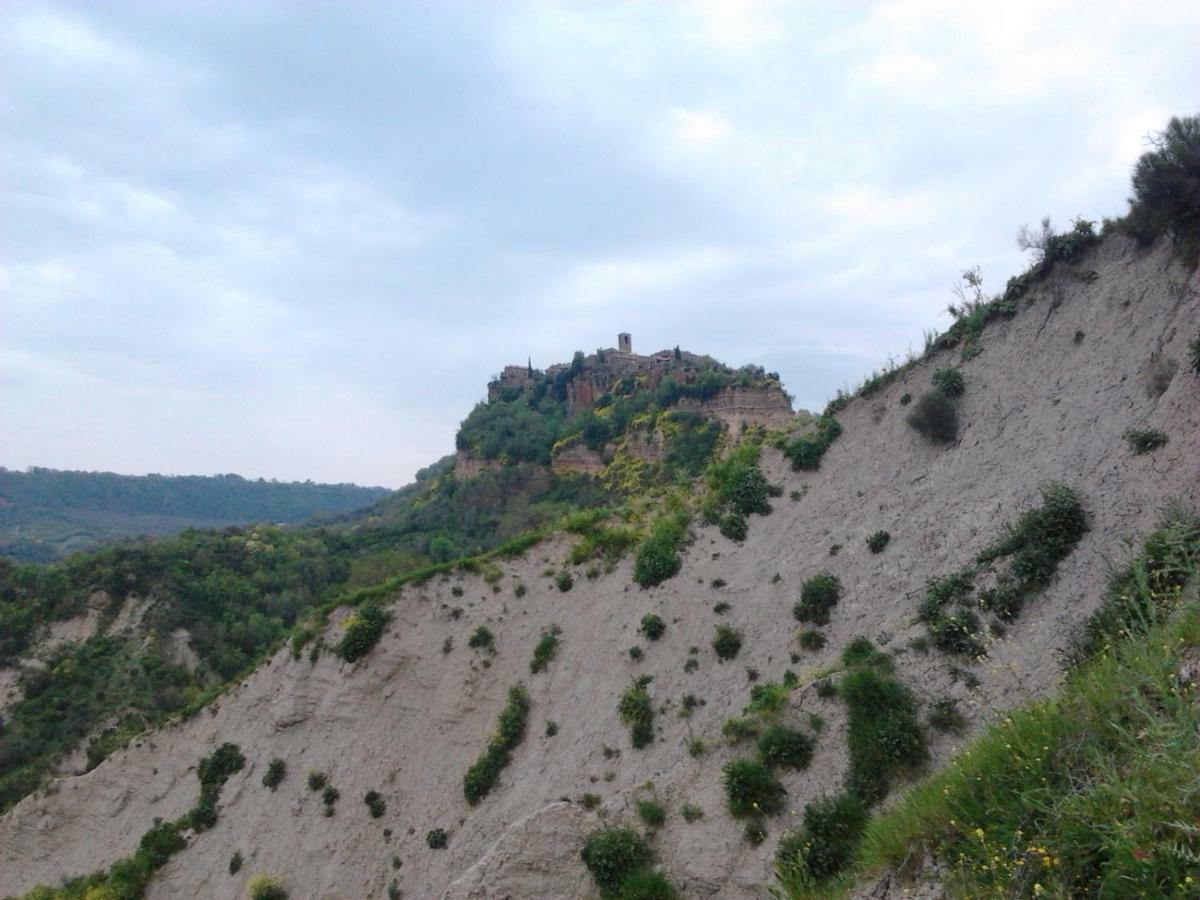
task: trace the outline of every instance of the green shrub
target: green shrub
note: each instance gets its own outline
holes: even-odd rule
[[[636,749],[641,749],[653,741],[653,706],[646,688],[650,681],[649,677],[644,677],[633,682],[621,696],[618,706],[618,711],[621,721],[631,727],[632,746]]]
[[[376,791],[372,790],[365,793],[363,800],[368,809],[369,813],[372,818],[381,818],[386,812],[386,803],[382,796]]]
[[[800,622],[810,622],[817,625],[826,625],[829,621],[829,613],[840,599],[842,587],[839,578],[829,573],[823,572],[809,578],[802,584],[800,598],[793,608],[794,617]]]
[[[558,573],[555,578],[555,583],[558,589],[562,592],[568,592],[573,586],[574,582],[573,577],[569,571],[563,570]]]
[[[354,662],[369,652],[379,640],[390,618],[390,614],[374,603],[366,603],[343,622],[344,633],[336,651],[346,662]]]
[[[730,513],[721,517],[719,523],[719,532],[728,539],[740,543],[746,539],[748,532],[748,525],[745,517],[734,513]]]
[[[314,770],[308,773],[306,779],[307,786],[309,790],[315,792],[324,789],[328,783],[328,776],[323,772]]]
[[[814,630],[806,630],[799,635],[798,641],[801,648],[811,651],[818,651],[824,648],[827,643],[827,638],[822,632]]]
[[[932,382],[937,391],[949,398],[955,398],[961,396],[965,391],[965,383],[961,370],[953,368],[943,368],[935,371],[932,376]]]
[[[1051,483],[1042,488],[1042,506],[1025,511],[1001,541],[982,552],[977,559],[981,562],[988,562],[1002,556],[1011,556],[1011,572],[1023,585],[1026,591],[1038,590],[1049,584],[1059,563],[1069,554],[1088,530],[1087,517],[1078,493],[1063,483]]]
[[[1190,368],[1194,374],[1200,375],[1200,333],[1188,343],[1188,356]]]
[[[494,635],[485,625],[479,625],[468,640],[468,646],[473,649],[494,649]]]
[[[1154,429],[1129,429],[1122,434],[1124,438],[1138,455],[1144,454],[1155,450],[1165,445],[1168,441],[1168,436],[1160,430]]]
[[[678,574],[682,564],[680,553],[687,539],[686,517],[680,513],[669,513],[656,520],[649,535],[640,544],[635,558],[634,580],[644,588],[656,585]]]
[[[925,741],[917,720],[916,703],[912,693],[900,682],[871,668],[858,668],[847,674],[841,681],[838,691],[847,704],[850,768],[847,780],[849,789],[867,803],[873,803],[885,797],[891,781],[898,774],[915,769],[927,759]]]
[[[955,401],[940,391],[932,391],[922,395],[906,419],[907,423],[926,438],[938,443],[950,443],[956,439],[958,430],[958,413]]]
[[[230,743],[224,743],[211,754],[200,761],[197,772],[201,785],[200,795],[196,805],[190,810],[186,817],[186,825],[197,831],[202,831],[212,827],[217,821],[217,802],[222,789],[228,778],[243,768],[245,760],[237,745]]]
[[[662,618],[654,614],[647,614],[641,619],[639,630],[648,640],[655,641],[659,639],[665,631],[666,626]]]
[[[783,451],[795,470],[815,471],[819,468],[822,457],[829,447],[842,433],[842,427],[838,421],[830,415],[823,415],[814,420],[814,431],[800,436],[785,444]]]
[[[773,682],[766,682],[760,685],[755,685],[751,690],[751,699],[746,709],[747,712],[767,716],[774,714],[783,708],[790,698],[792,689],[795,685],[786,675],[783,683]]]
[[[873,554],[877,554],[883,551],[890,541],[890,534],[886,531],[880,530],[873,533],[867,537],[866,542],[869,549]]]
[[[262,779],[262,784],[271,790],[274,791],[283,780],[286,774],[286,763],[281,758],[273,758],[269,764],[267,770]]]
[[[753,760],[734,760],[723,766],[723,778],[729,810],[736,818],[775,814],[783,809],[786,792],[763,763]]]
[[[966,719],[959,710],[956,701],[951,698],[943,698],[934,702],[928,717],[928,724],[938,731],[956,733],[961,733],[966,725]]]
[[[757,746],[760,759],[770,768],[785,767],[801,770],[807,768],[811,760],[814,748],[812,739],[800,730],[781,724],[772,724],[758,737]]]
[[[431,830],[426,834],[426,840],[427,846],[431,849],[445,849],[448,843],[448,834],[446,830],[439,827]]]
[[[742,636],[739,632],[727,626],[722,625],[717,627],[712,644],[714,651],[720,660],[726,661],[736,657],[742,645]]]
[[[580,854],[603,897],[617,897],[623,881],[630,875],[649,866],[653,858],[650,847],[640,835],[628,828],[604,828],[589,835]]]
[[[985,655],[985,648],[979,638],[981,624],[977,615],[968,608],[962,607],[950,613],[940,612],[929,621],[927,625],[930,640],[935,647],[943,652],[975,658]]]
[[[187,842],[181,833],[180,826],[173,822],[159,822],[142,835],[138,848],[138,856],[145,858],[153,869],[158,869],[165,865],[172,855],[187,847]]]
[[[714,605],[713,612],[719,615],[722,615],[729,611],[732,607],[729,603],[722,601]]]
[[[1200,236],[1200,116],[1172,117],[1164,131],[1155,137],[1152,150],[1142,155],[1135,166],[1132,178],[1133,195],[1130,199],[1130,211],[1125,221],[1126,228],[1144,245],[1165,234],[1178,246],[1182,247],[1190,261],[1194,261],[1197,240]]]
[[[642,869],[630,873],[622,881],[617,896],[618,900],[676,900],[679,896],[678,892],[666,877],[659,872],[647,869]]]
[[[696,759],[701,756],[707,751],[707,746],[702,738],[692,737],[687,741],[687,748],[689,755]]]
[[[545,670],[556,655],[559,629],[555,626],[543,633],[536,646],[530,666],[531,673],[536,674]]]
[[[635,645],[630,647],[628,652],[631,659],[636,662],[640,661],[644,656],[644,652],[640,646]]]
[[[333,807],[340,798],[340,791],[336,788],[332,786],[327,786],[322,793],[322,799],[323,803],[326,808],[326,815],[332,815]]]
[[[828,699],[838,695],[838,686],[828,678],[822,678],[815,682],[814,686],[818,697],[824,699]]]
[[[711,464],[705,474],[709,488],[720,507],[728,507],[734,517],[743,518],[755,513],[766,515],[772,510],[768,501],[769,486],[759,466],[760,447],[751,441],[744,441],[724,458]]]
[[[250,879],[247,886],[250,900],[287,900],[289,895],[279,880],[273,877],[262,874],[257,874]]]
[[[832,797],[824,796],[810,803],[805,807],[802,829],[788,833],[780,841],[776,854],[776,867],[783,875],[796,868],[817,882],[826,881],[844,870],[852,860],[867,822],[867,814],[861,800],[852,793],[844,793]]]
[[[651,800],[638,800],[636,806],[637,814],[645,825],[656,828],[660,827],[664,824],[666,816],[666,809],[660,804]]]
[[[511,762],[511,753],[522,741],[526,732],[530,703],[528,694],[523,686],[519,685],[509,689],[507,705],[499,716],[496,732],[491,737],[483,754],[468,770],[463,781],[464,795],[470,805],[475,806],[495,787],[501,772]]]

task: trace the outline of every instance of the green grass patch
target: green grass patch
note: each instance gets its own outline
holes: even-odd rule
[[[531,699],[523,686],[519,685],[509,689],[507,705],[499,716],[496,732],[492,736],[482,756],[468,769],[463,781],[464,795],[470,805],[475,806],[495,787],[501,772],[511,761],[512,752],[525,736]]]

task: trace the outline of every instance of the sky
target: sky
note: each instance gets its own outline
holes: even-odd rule
[[[504,363],[552,364],[632,332],[635,351],[683,348],[779,372],[799,407],[812,409],[950,323],[945,308],[963,269],[978,265],[991,292],[1027,265],[1014,240],[1021,224],[1123,214],[1132,164],[1170,116],[1200,113],[1200,6],[1194,0],[972,3],[913,0],[874,3],[632,2],[35,2],[0,3],[0,464],[140,473],[215,474],[399,486],[454,447],[454,432]]]

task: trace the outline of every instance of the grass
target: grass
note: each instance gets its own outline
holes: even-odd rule
[[[1200,731],[1200,607],[1197,603],[1197,574],[1200,569],[1200,526],[1194,516],[1175,511],[1148,537],[1141,552],[1113,577],[1102,607],[1088,624],[1075,663],[1058,695],[998,719],[945,769],[924,781],[867,826],[845,874],[835,882],[817,884],[795,865],[778,865],[780,895],[793,898],[837,897],[879,872],[929,857],[937,865],[952,897],[1144,897],[1195,896],[1200,879],[1200,830],[1195,823],[1200,803],[1200,748],[1194,736]]]
[[[756,760],[743,759],[730,761],[723,767],[723,779],[729,811],[734,817],[743,818],[774,814],[783,810],[786,793],[783,787],[774,777],[767,766]]]
[[[801,648],[811,651],[818,651],[824,648],[827,643],[827,638],[822,632],[814,630],[806,630],[799,635],[798,642]]]
[[[850,759],[847,788],[869,804],[883,799],[895,777],[913,771],[926,761],[927,753],[924,738],[917,719],[916,702],[910,690],[894,678],[870,668],[859,668],[847,674],[839,684],[839,693],[847,705],[848,721],[848,748]]]
[[[644,799],[637,801],[636,808],[638,816],[645,825],[654,828],[661,827],[666,821],[666,810],[662,805],[652,800]]]

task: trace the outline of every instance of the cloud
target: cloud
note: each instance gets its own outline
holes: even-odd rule
[[[1193,113],[1200,66],[1190,40],[1200,22],[1197,6],[1014,2],[1003,9],[938,0],[822,5],[745,2],[570,4],[291,4],[286,2],[165,4],[13,1],[0,7],[0,58],[4,59],[0,148],[1,417],[10,425],[3,464],[169,472],[215,472],[398,484],[453,446],[453,432],[495,369],[530,357],[543,366],[631,331],[640,348],[681,346],[780,371],[798,401],[812,407],[936,327],[961,269],[979,263],[992,290],[1024,264],[1012,238],[1021,223],[1121,213],[1131,164],[1170,114]]]

